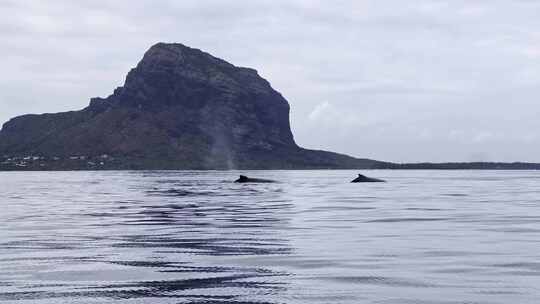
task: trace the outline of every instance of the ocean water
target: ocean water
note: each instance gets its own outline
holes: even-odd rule
[[[365,175],[386,179],[388,183],[350,184],[357,171],[264,171],[244,172],[149,171],[141,172],[0,172],[0,303],[206,303],[386,303],[444,304],[459,303],[540,303],[540,171],[363,171]],[[240,173],[279,180],[276,184],[232,184]]]

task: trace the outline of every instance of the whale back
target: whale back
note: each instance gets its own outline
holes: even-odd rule
[[[234,181],[240,183],[246,182],[250,179],[246,176],[242,175],[240,175],[238,180]]]
[[[361,174],[358,174],[358,177],[351,181],[352,183],[356,183],[373,182],[384,182],[384,180],[376,179],[377,178],[372,178],[365,176]]]

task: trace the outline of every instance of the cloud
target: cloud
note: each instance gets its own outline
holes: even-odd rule
[[[516,160],[540,161],[539,123],[540,71],[539,1],[442,1],[413,0],[363,1],[343,0],[330,2],[301,0],[225,1],[212,0],[202,1],[129,1],[5,0],[0,3],[0,56],[4,57],[0,82],[0,121],[22,114],[74,110],[84,107],[92,96],[106,96],[123,83],[125,75],[137,62],[148,47],[158,41],[179,42],[203,49],[237,65],[254,67],[287,97],[291,105],[291,118],[296,140],[302,145],[395,161],[424,161],[467,160],[475,153],[488,153],[493,160]]]
[[[327,118],[335,119],[338,114],[336,110],[327,102],[325,101],[315,106],[315,107],[312,112],[308,115],[308,118],[312,121],[317,121],[323,119],[329,119]]]

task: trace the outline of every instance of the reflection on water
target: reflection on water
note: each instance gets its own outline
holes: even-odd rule
[[[0,215],[0,302],[16,303],[362,303],[538,303],[540,296],[540,173],[501,171],[374,171],[369,174],[389,181],[383,184],[349,184],[352,171],[259,171],[248,174],[279,180],[276,184],[233,184],[238,172],[110,172],[0,173],[2,211]]]

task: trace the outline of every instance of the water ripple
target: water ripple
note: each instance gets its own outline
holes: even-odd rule
[[[538,303],[540,280],[540,173],[535,171],[379,171],[371,174],[385,179],[389,183],[359,185],[348,182],[357,171],[309,171],[200,172],[196,171],[94,172],[0,172],[0,271],[0,302],[49,304],[54,303],[109,303],[129,304],[152,303],[248,304],[293,303],[411,303],[420,304],[495,303]],[[275,184],[238,185],[231,182],[241,173],[281,181]]]

